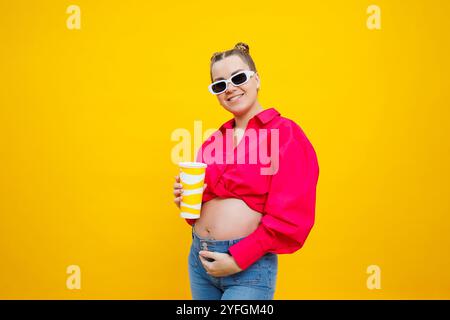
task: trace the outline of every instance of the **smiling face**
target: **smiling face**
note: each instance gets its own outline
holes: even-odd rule
[[[217,95],[220,104],[227,110],[237,116],[245,114],[257,104],[257,89],[260,82],[257,72],[245,84],[238,86],[228,83],[227,90]],[[249,66],[237,55],[232,55],[214,63],[211,70],[213,82],[223,79],[229,79],[234,74],[242,70],[250,70]]]

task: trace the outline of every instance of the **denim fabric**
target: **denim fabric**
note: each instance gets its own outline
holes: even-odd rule
[[[192,228],[192,243],[188,259],[188,266],[190,285],[193,300],[269,300],[273,299],[275,289],[278,266],[278,258],[277,254],[271,253],[266,254],[246,269],[237,273],[223,277],[217,277],[207,274],[199,257],[199,251],[204,250],[226,253],[229,247],[245,238],[241,238],[230,240],[213,240],[201,237],[195,233],[194,225]]]

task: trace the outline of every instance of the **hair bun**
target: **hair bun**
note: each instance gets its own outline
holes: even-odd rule
[[[246,54],[249,54],[249,47],[246,43],[240,42],[236,44],[234,48],[239,50]]]

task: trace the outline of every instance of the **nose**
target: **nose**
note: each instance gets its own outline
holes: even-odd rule
[[[226,91],[225,92],[227,95],[231,93],[232,93],[238,89],[230,82],[232,81],[228,82]]]

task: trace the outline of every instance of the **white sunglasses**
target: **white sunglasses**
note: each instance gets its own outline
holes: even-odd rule
[[[221,80],[211,83],[208,87],[209,92],[210,92],[215,95],[219,94],[223,92],[227,89],[228,85],[228,83],[232,83],[235,86],[239,86],[245,84],[255,73],[256,72],[250,70],[246,70],[237,73],[226,80]]]

